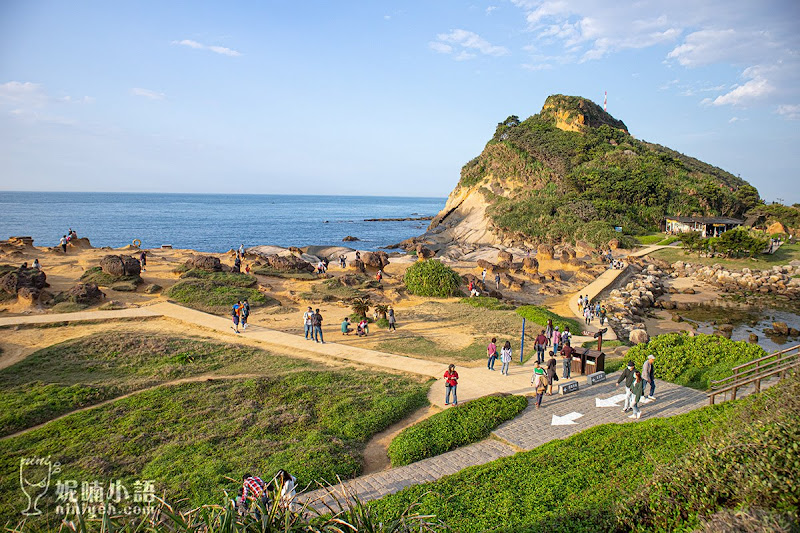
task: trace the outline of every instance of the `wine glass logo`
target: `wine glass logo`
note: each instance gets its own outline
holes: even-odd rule
[[[51,475],[53,472],[53,463],[49,455],[46,457],[35,457],[21,458],[20,463],[20,483],[22,491],[28,498],[28,508],[21,513],[26,516],[32,516],[41,515],[42,511],[37,508],[37,504],[39,500],[47,491],[49,487]]]

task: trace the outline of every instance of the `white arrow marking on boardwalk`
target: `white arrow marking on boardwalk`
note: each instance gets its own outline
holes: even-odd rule
[[[626,396],[623,392],[623,394],[618,394],[611,397],[607,399],[596,398],[596,407],[616,407],[620,402],[624,401]]]
[[[562,416],[553,415],[551,425],[570,425],[577,424],[573,421],[583,416],[583,414],[575,412],[568,413],[570,414]]]

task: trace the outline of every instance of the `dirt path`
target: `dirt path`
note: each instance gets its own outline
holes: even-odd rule
[[[433,406],[427,406],[416,411],[409,416],[393,425],[381,432],[374,435],[365,448],[363,455],[365,464],[362,476],[389,469],[391,465],[387,453],[388,447],[392,440],[403,430],[427,418],[436,413],[442,410]]]

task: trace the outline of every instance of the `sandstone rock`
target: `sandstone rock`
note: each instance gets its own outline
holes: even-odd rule
[[[144,288],[144,292],[147,294],[155,294],[161,292],[163,288],[160,285],[156,284],[149,284]]]
[[[489,262],[483,259],[478,259],[476,262],[478,268],[483,269],[491,270],[494,266]]]
[[[692,287],[688,287],[684,289],[681,292],[684,294],[696,294],[696,292]]]
[[[416,251],[418,259],[423,260],[431,258],[435,256],[435,252],[432,250],[420,244],[416,246]]]
[[[501,261],[496,265],[495,265],[493,269],[496,270],[498,269],[503,270],[509,270],[513,268],[513,264],[509,261]]]
[[[548,244],[540,244],[537,248],[537,256],[536,256],[539,261],[552,259],[554,255],[554,250],[552,246]]]
[[[633,344],[641,344],[649,342],[649,337],[646,331],[642,329],[635,329],[630,332],[629,337],[629,341]]]
[[[75,303],[84,304],[92,304],[105,298],[105,294],[101,292],[96,284],[92,283],[79,283],[66,292],[67,299]]]
[[[780,222],[776,221],[767,227],[766,233],[769,235],[773,235],[778,233],[782,233],[784,234],[788,233],[786,227]]]
[[[789,336],[794,337],[800,336],[800,330],[790,327],[789,329],[788,327],[788,332]]]
[[[17,295],[18,302],[31,306],[36,304],[39,298],[40,294],[40,290],[34,287],[23,287],[18,290]]]
[[[347,236],[341,240],[343,241],[341,242],[351,242],[360,241],[360,239],[356,237],[352,236]]]
[[[611,239],[608,243],[608,247],[612,250],[617,250],[620,246],[620,241],[617,239]]]
[[[364,273],[366,272],[366,267],[363,261],[359,259],[355,259],[355,260],[349,262],[348,264],[349,268],[353,269],[359,272]]]
[[[212,272],[218,272],[223,271],[220,259],[216,257],[207,255],[191,255],[185,263],[188,268],[196,268]]]
[[[386,267],[389,263],[389,259],[387,253],[383,251],[378,251],[374,252],[368,252],[364,253],[362,257],[362,261],[364,262],[365,266],[376,269],[382,269]]]
[[[23,288],[35,289],[40,291],[47,286],[46,277],[45,273],[36,269],[26,269],[20,268],[16,270],[11,271],[0,277],[0,289],[10,294],[18,294],[18,291]]]
[[[785,336],[789,336],[789,330],[788,325],[784,322],[772,322],[772,328],[776,333],[778,335]]]
[[[534,257],[526,257],[523,261],[523,270],[527,273],[534,275],[538,274],[539,270],[539,264],[538,260]]]
[[[266,262],[268,266],[277,270],[285,272],[313,272],[315,269],[313,265],[299,257],[293,255],[287,256],[270,255],[266,257]]]
[[[758,343],[759,339],[758,335],[754,333],[750,333],[749,336],[749,342],[752,343]]]
[[[684,320],[682,316],[676,314],[672,316],[672,321],[679,323],[684,322]]]
[[[595,247],[587,242],[581,240],[577,240],[575,244],[576,255],[585,256],[589,256],[595,251]]]
[[[513,262],[513,254],[509,252],[500,250],[498,253],[498,257],[497,259],[498,263],[506,261],[511,262]]]

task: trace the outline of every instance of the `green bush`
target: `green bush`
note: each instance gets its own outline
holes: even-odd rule
[[[435,259],[430,259],[417,262],[406,270],[404,280],[407,290],[412,294],[429,297],[449,297],[458,295],[461,282],[460,276],[452,269]]]
[[[387,318],[380,318],[376,323],[377,326],[382,329],[388,329],[389,325],[389,322]]]
[[[480,296],[476,297],[461,298],[460,303],[466,304],[476,308],[482,308],[492,310],[514,310],[515,306],[503,302],[497,299],[492,297]]]
[[[558,326],[562,332],[568,326],[571,333],[578,334],[582,331],[581,324],[576,320],[562,317],[554,313],[543,307],[531,305],[525,305],[520,307],[516,310],[518,314],[527,320],[531,321],[543,327],[547,324],[548,319],[552,320],[554,327]]]
[[[142,279],[139,275],[131,276],[113,276],[103,272],[101,267],[98,266],[87,269],[81,276],[79,280],[85,283],[94,283],[100,286],[110,287],[115,290],[132,291],[136,291],[136,285],[143,283]],[[115,288],[116,285],[123,288]]]
[[[766,352],[757,345],[742,341],[732,341],[720,336],[702,334],[692,337],[684,333],[671,333],[653,337],[648,343],[635,346],[629,350],[626,357],[634,361],[639,369],[649,354],[655,355],[655,375],[659,379],[699,389],[707,389],[711,381],[721,379],[729,375],[733,367],[764,356]]]
[[[432,416],[402,431],[389,445],[388,454],[393,466],[403,466],[430,457],[436,456],[458,447],[484,439],[501,423],[518,415],[527,405],[527,396],[510,395],[508,396],[485,396],[448,409]]]

